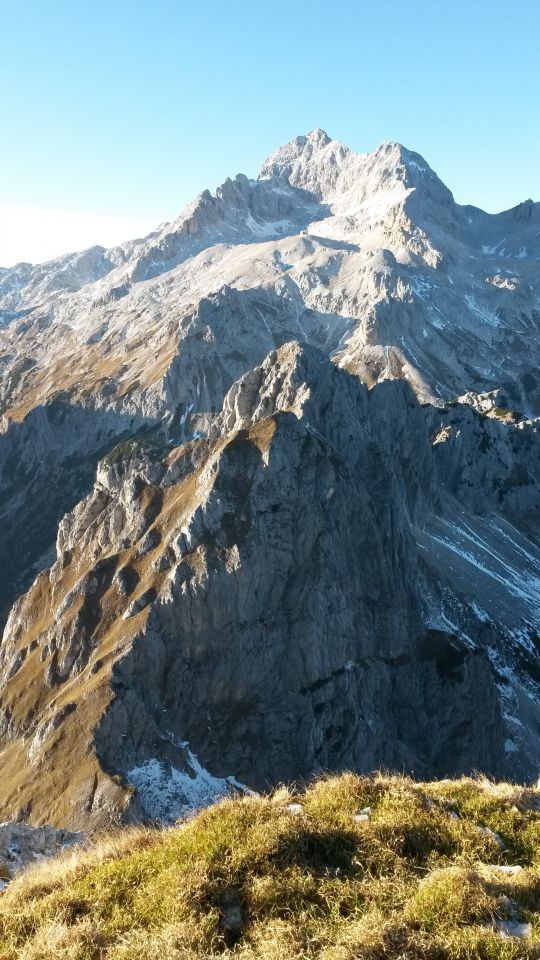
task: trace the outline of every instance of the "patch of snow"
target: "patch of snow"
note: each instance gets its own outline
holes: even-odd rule
[[[153,758],[148,760],[143,764],[130,770],[127,775],[128,783],[135,788],[137,797],[146,815],[155,820],[166,823],[173,823],[181,817],[206,807],[221,798],[232,794],[237,791],[251,792],[233,776],[218,778],[211,775],[200,763],[186,742],[179,744],[185,751],[187,765],[192,773],[173,767],[170,763]]]
[[[498,534],[502,535],[505,540],[509,542],[516,551],[517,551],[529,561],[535,564],[538,564],[539,558],[535,556],[525,549],[493,520],[488,521]],[[509,525],[503,518],[498,518],[499,523],[506,525],[514,532],[515,532],[514,528]]]
[[[190,414],[194,407],[194,406],[193,402],[187,406],[186,410],[180,419],[180,428],[183,428],[187,419],[188,415]]]
[[[486,542],[464,524],[462,528],[450,522],[446,522],[447,526],[454,532],[454,538],[431,534],[431,539],[462,558],[489,577],[502,585],[513,595],[525,601],[532,606],[535,611],[540,611],[540,577],[530,576],[524,579],[522,574],[504,561],[501,556],[493,552]],[[501,573],[486,564],[489,560],[495,561],[501,569]],[[472,552],[472,546],[483,555],[482,560]],[[463,541],[468,544],[466,548]]]
[[[273,336],[267,321],[264,316],[264,315],[258,307],[255,307],[255,310],[259,315],[270,337],[272,337]]]
[[[254,219],[250,212],[246,218],[246,225],[251,232],[262,238],[271,238],[281,234],[291,227],[291,222],[285,219],[273,222],[259,223]]]
[[[412,349],[410,345],[402,335],[400,339],[404,351],[410,358],[414,365],[415,364],[418,369],[427,372],[425,366],[418,359]]]
[[[11,862],[16,862],[19,860],[21,853],[21,849],[19,843],[13,842],[8,845],[7,851],[7,859]]]
[[[393,206],[402,201],[410,191],[404,189],[402,184],[397,184],[392,187],[379,189],[370,196],[362,200],[358,208],[358,216],[367,216],[371,220],[376,220],[385,216]]]
[[[500,242],[493,246],[486,245],[482,245],[481,249],[484,254],[492,255],[496,254],[499,249],[505,241],[505,237]]]
[[[431,320],[433,326],[437,329],[441,330],[445,328],[445,324],[444,323],[439,317],[435,316],[433,316]]]
[[[444,590],[442,597],[433,596],[424,588],[422,595],[423,614],[426,627],[452,633],[463,641],[469,648],[474,649],[476,645],[472,639],[458,623],[448,615],[451,611],[453,617],[460,621],[464,619],[468,620],[470,616],[468,606],[463,604],[449,589]],[[416,544],[424,549],[423,545]]]
[[[475,297],[471,295],[465,295],[464,298],[471,313],[478,317],[482,322],[494,327],[499,327],[501,324],[497,313],[477,303]]]
[[[483,608],[473,600],[470,602],[470,606],[473,611],[478,618],[484,623],[488,623],[490,619],[489,616]]]
[[[432,290],[437,289],[437,285],[429,278],[421,274],[417,274],[410,277],[409,283],[414,292],[423,300],[425,300]]]

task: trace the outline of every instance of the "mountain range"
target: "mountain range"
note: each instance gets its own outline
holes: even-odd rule
[[[79,830],[134,818],[168,821],[228,790],[259,790],[282,781],[306,780],[319,771],[393,769],[428,778],[478,771],[519,780],[536,778],[540,761],[540,470],[540,204],[529,200],[498,215],[459,204],[422,157],[393,142],[359,155],[317,129],[281,147],[265,161],[256,180],[240,175],[197,197],[176,219],[141,238],[110,249],[98,247],[36,266],[24,263],[0,271],[0,515],[2,520],[0,610],[4,631],[0,652],[0,814]]]

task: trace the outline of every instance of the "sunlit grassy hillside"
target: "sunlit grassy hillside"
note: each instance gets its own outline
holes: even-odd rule
[[[540,957],[540,794],[530,789],[470,780],[417,784],[405,778],[344,776],[320,781],[299,796],[283,790],[264,798],[249,797],[226,801],[169,831],[130,830],[97,842],[92,848],[37,867],[14,881],[0,899],[0,960],[103,960],[192,960],[217,956],[270,960],[318,957],[327,960],[356,960],[360,958],[505,958]]]

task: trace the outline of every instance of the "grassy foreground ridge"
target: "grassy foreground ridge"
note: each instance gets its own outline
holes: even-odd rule
[[[96,841],[92,847],[37,866],[11,883],[0,899],[0,960],[191,960],[214,957],[343,960],[391,958],[540,958],[540,791],[470,779],[419,784],[402,777],[344,775],[319,781],[298,796],[283,788],[266,797],[245,797],[225,801],[170,830],[129,829]]]

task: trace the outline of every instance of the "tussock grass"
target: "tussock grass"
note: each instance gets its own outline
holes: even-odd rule
[[[0,898],[0,959],[5,960],[190,960],[231,956],[241,960],[381,960],[391,957],[432,960],[513,960],[540,956],[540,795],[530,789],[469,779],[423,784],[392,776],[359,777],[348,774],[318,781],[298,796],[283,788],[269,796],[228,799],[170,830],[129,829],[96,841],[88,850],[78,850],[32,869],[13,882]],[[531,924],[527,937],[506,936],[496,926],[505,920]],[[517,864],[524,868],[510,875],[497,867]],[[293,800],[303,810],[288,809]]]

